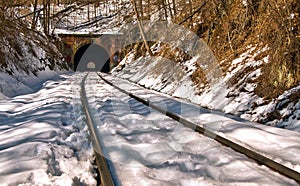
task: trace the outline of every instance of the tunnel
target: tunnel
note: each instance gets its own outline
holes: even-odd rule
[[[105,48],[101,46],[94,43],[90,43],[82,46],[77,50],[74,56],[74,71],[84,71],[103,72],[108,73],[110,70],[110,58],[108,53]]]

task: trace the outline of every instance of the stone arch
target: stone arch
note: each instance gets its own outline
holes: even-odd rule
[[[97,44],[93,43],[88,43],[78,48],[75,54],[73,59],[74,63],[74,71],[93,71],[104,72],[106,73],[110,71],[110,58],[109,54],[105,48]]]

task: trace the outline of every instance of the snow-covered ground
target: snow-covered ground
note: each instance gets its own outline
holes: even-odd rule
[[[248,121],[232,115],[228,115],[221,112],[205,109],[191,103],[183,101],[182,99],[176,99],[165,94],[160,94],[154,91],[149,90],[147,91],[123,79],[107,76],[105,77],[116,85],[138,96],[149,100],[153,103],[170,111],[178,114],[185,118],[189,119],[192,122],[197,122],[199,125],[209,129],[224,137],[246,146],[259,153],[262,153],[274,160],[300,172],[300,158],[296,156],[297,153],[293,155],[293,151],[300,153],[300,148],[298,144],[300,143],[300,134],[297,132],[271,127]],[[284,150],[288,154],[282,153]]]
[[[183,127],[178,123],[165,116],[149,108],[107,85],[95,74],[89,74],[85,85],[90,104],[96,111],[98,128],[103,140],[105,156],[111,160],[109,165],[114,172],[113,176],[117,184],[130,185],[138,184],[149,185],[259,185],[298,185],[295,181],[281,175],[214,141]],[[93,151],[80,100],[80,83],[86,73],[76,73],[72,75],[62,75],[59,79],[46,81],[36,93],[1,99],[0,116],[0,185],[81,185],[96,185],[96,174],[93,165]],[[135,85],[111,76],[105,76],[110,80],[142,97],[154,100],[156,104],[162,105],[169,110],[177,112],[185,117],[206,125],[211,130],[215,130],[234,139],[239,138],[241,143],[248,142],[247,146],[256,149],[265,149],[265,153],[294,169],[299,171],[299,133],[290,131],[282,133],[282,129],[258,125],[250,125],[246,122],[233,117],[228,118],[222,113],[207,110],[186,102],[180,102],[172,97],[144,89]]]
[[[176,97],[183,98],[207,108],[217,110],[235,115],[248,120],[262,122],[268,125],[279,127],[296,131],[300,131],[300,100],[293,101],[289,99],[300,90],[300,84],[299,86],[287,91],[276,99],[269,102],[258,96],[253,92],[257,84],[252,82],[261,75],[261,65],[268,62],[268,56],[256,62],[255,57],[265,50],[260,51],[256,51],[254,47],[249,47],[248,50],[232,62],[226,73],[220,70],[220,73],[225,73],[225,75],[221,74],[217,81],[206,87],[204,82],[197,85],[191,78],[192,74],[197,70],[197,64],[199,60],[199,56],[195,56],[190,60],[181,63],[177,63],[162,57],[143,57],[133,60],[133,54],[128,55],[112,72],[116,76],[127,79],[134,82],[151,89],[171,95]],[[279,119],[268,120],[268,116],[274,111],[278,112]],[[211,75],[207,72],[206,76],[207,78]],[[251,68],[255,70],[246,71]],[[238,83],[232,84],[233,81]],[[216,68],[222,69],[217,66]]]
[[[52,71],[47,68],[45,71],[41,72],[37,72],[36,75],[32,74],[32,73],[28,75],[24,72],[22,72],[15,70],[13,76],[6,73],[0,72],[0,80],[1,78],[0,87],[0,94],[4,97],[14,97],[20,95],[32,93],[38,91],[41,87],[43,82],[44,82],[51,79],[54,80],[58,80],[59,78],[59,74],[62,74],[67,72],[65,71]]]
[[[65,73],[68,67],[66,63],[64,62],[63,57],[56,47],[53,41],[41,33],[26,28],[27,21],[17,20],[12,22],[7,18],[9,20],[0,20],[0,25],[5,25],[1,31],[3,35],[0,38],[0,52],[1,56],[0,75],[1,82],[0,83],[0,92],[6,96],[11,97],[22,94],[30,93],[39,89],[42,82],[49,79],[55,79],[60,74]]]
[[[105,83],[95,74],[90,74],[87,79],[86,89],[90,104],[89,106],[97,110],[95,121],[102,140],[105,157],[110,160],[110,167],[114,173],[113,177],[117,185],[133,185],[137,184],[148,185],[250,185],[254,184],[261,185],[298,185],[293,181],[287,179],[267,168],[259,165],[255,162],[229,148],[223,146],[213,140],[198,134],[160,113],[147,107]],[[299,132],[290,132],[282,134],[282,129],[276,129],[259,125],[255,126],[226,117],[222,113],[210,111],[184,102],[179,102],[168,96],[144,89],[133,84],[111,76],[104,76],[115,84],[139,96],[150,100],[157,104],[200,124],[205,124],[209,128],[218,131],[225,136],[232,138],[244,145],[248,141],[246,145],[256,150],[261,151],[298,171],[300,159],[296,156],[299,152]],[[283,139],[287,142],[281,143]]]
[[[89,140],[88,130],[85,121],[80,99],[80,88],[81,76],[64,75],[54,80],[50,80],[41,85],[38,91],[30,94],[17,96],[10,98],[4,98],[0,100],[0,181],[0,185],[16,185],[20,184],[29,185],[78,185],[82,184],[91,185],[96,185],[95,172],[93,165],[93,149]]]

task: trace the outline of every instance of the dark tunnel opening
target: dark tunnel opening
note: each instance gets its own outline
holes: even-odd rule
[[[92,43],[84,45],[77,50],[74,56],[74,71],[86,71],[103,72],[108,73],[110,70],[110,57],[108,53],[105,48],[101,46],[94,43]]]

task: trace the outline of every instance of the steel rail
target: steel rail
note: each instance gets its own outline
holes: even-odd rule
[[[131,97],[131,98],[135,99],[143,104],[152,108],[179,122],[185,126],[192,129],[197,132],[218,142],[233,149],[238,152],[239,152],[260,163],[290,178],[294,179],[298,183],[300,183],[300,173],[292,169],[273,160],[267,157],[237,143],[225,138],[210,130],[202,127],[192,122],[185,119],[179,115],[175,114],[156,105],[152,103],[148,100],[146,100],[123,89],[122,89],[115,85],[111,82],[104,78],[98,73],[98,76],[104,81],[115,88]]]
[[[88,75],[88,73],[83,79],[81,83],[81,101],[84,108],[85,116],[86,114],[87,123],[91,136],[93,143],[95,156],[97,165],[100,175],[100,185],[107,186],[111,186],[115,185],[110,171],[107,163],[107,159],[104,157],[103,152],[101,147],[101,143],[96,126],[94,124],[94,120],[91,108],[88,105],[88,101],[85,88],[85,82]]]

